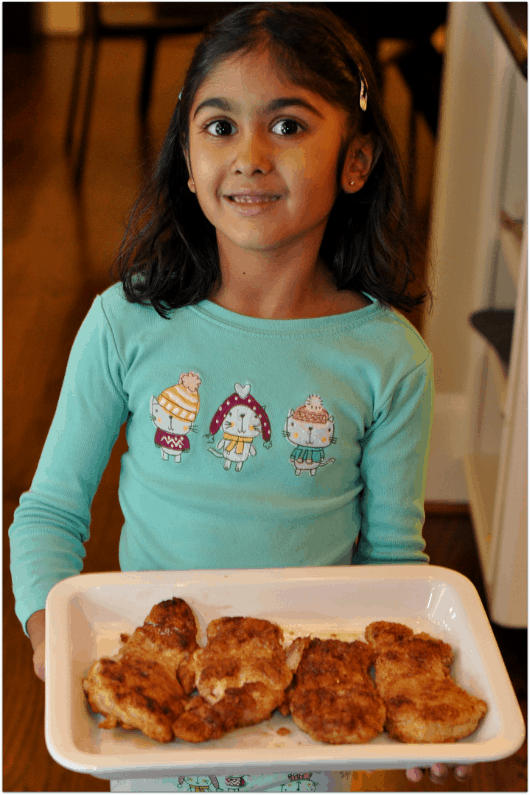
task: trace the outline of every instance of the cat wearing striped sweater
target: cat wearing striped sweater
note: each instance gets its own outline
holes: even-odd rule
[[[195,430],[193,424],[199,410],[200,402],[198,390],[201,383],[200,376],[191,370],[189,373],[181,373],[178,384],[164,390],[158,397],[151,396],[150,407],[151,419],[156,428],[154,443],[160,448],[163,460],[168,460],[171,455],[176,463],[180,463],[182,454],[189,452],[190,448],[188,433]]]

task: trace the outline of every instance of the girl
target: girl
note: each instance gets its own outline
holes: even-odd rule
[[[432,356],[420,336],[398,310],[410,311],[427,297],[412,295],[412,237],[395,145],[386,120],[372,65],[352,32],[320,4],[258,4],[240,6],[209,30],[195,52],[154,173],[132,213],[118,261],[119,282],[95,299],[73,346],[58,406],[30,492],[22,495],[10,532],[17,614],[33,645],[36,671],[43,676],[44,605],[48,591],[57,581],[80,572],[89,533],[90,505],[122,423],[127,423],[128,451],[123,457],[119,495],[125,520],[120,541],[120,565],[124,571],[428,562],[422,537],[424,488],[433,404]],[[244,791],[286,791],[310,783],[312,791],[350,790],[350,774],[287,773],[267,776],[237,776]],[[195,776],[174,779],[111,783],[113,791],[190,790]],[[207,788],[228,789],[225,780],[208,775]]]

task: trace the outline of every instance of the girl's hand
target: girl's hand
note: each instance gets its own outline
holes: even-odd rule
[[[443,784],[449,776],[449,768],[444,763],[438,763],[429,768],[429,777],[432,782],[436,784]],[[471,777],[472,771],[472,766],[466,765],[457,765],[453,771],[455,778],[461,782]],[[406,776],[409,781],[413,783],[418,783],[422,780],[424,771],[420,768],[415,768],[406,770]]]
[[[44,642],[38,646],[34,652],[33,658],[34,670],[38,678],[45,682],[45,644]]]
[[[40,610],[32,614],[27,623],[27,629],[34,652],[33,657],[33,661],[35,673],[42,681],[45,681],[45,610]]]

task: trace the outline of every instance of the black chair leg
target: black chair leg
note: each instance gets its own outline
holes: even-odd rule
[[[80,92],[82,68],[86,37],[83,32],[79,38],[76,56],[72,86],[68,117],[64,144],[67,154],[71,151],[72,146],[75,122]]]
[[[139,112],[142,119],[146,117],[149,107],[151,96],[152,81],[155,63],[158,40],[158,36],[148,36],[146,39],[146,46],[139,106]]]
[[[74,177],[76,187],[80,185],[84,166],[89,126],[93,101],[99,44],[99,40],[94,38],[88,83],[85,104],[82,128]]]

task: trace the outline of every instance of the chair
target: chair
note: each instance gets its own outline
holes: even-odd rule
[[[146,4],[126,3],[87,2],[82,4],[85,15],[83,30],[79,38],[65,138],[65,148],[68,154],[72,149],[77,112],[81,101],[81,82],[86,45],[91,42],[92,48],[77,156],[75,165],[74,180],[77,188],[81,182],[83,173],[95,84],[99,46],[102,39],[117,38],[142,38],[145,42],[145,52],[138,108],[141,119],[145,119],[149,106],[157,45],[162,36],[193,34],[203,32],[212,19],[227,12],[230,4],[206,2],[152,3],[145,9]],[[166,16],[170,9],[172,16]]]

